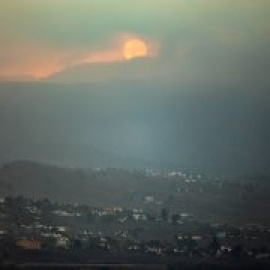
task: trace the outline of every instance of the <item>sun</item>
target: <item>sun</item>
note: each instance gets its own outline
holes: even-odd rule
[[[124,57],[128,60],[132,60],[130,59],[141,57],[145,57],[148,55],[148,51],[146,43],[143,40],[139,39],[129,39],[124,45],[124,50],[123,48]]]

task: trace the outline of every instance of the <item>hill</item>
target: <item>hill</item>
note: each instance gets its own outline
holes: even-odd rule
[[[0,171],[0,184],[1,188],[0,195],[5,196],[10,195],[14,196],[21,195],[34,198],[48,198],[55,201],[71,203],[81,203],[96,206],[105,206],[120,205],[129,208],[139,207],[145,208],[149,211],[159,212],[163,207],[172,213],[178,213],[185,212],[195,214],[203,219],[216,218],[230,222],[256,222],[269,223],[269,219],[266,214],[270,205],[269,194],[270,188],[268,176],[253,176],[231,180],[210,179],[205,176],[174,175],[168,172],[150,173],[145,170],[101,169],[83,169],[63,168],[26,161],[17,161],[3,165]]]

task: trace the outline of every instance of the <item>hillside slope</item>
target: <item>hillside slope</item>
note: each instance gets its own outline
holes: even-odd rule
[[[226,180],[220,181],[203,178],[198,181],[191,182],[175,177],[171,177],[160,174],[161,175],[148,176],[145,171],[141,170],[104,169],[104,170],[91,169],[85,170],[79,169],[61,168],[54,166],[25,161],[19,161],[10,163],[4,165],[0,171],[0,196],[10,195],[15,196],[20,195],[37,198],[48,198],[55,201],[73,203],[83,203],[95,206],[103,206],[120,205],[130,208],[137,207],[141,207],[151,211],[159,212],[163,208],[168,209],[170,213],[188,212],[198,215],[203,218],[217,217],[221,219],[232,221],[259,222],[270,222],[266,214],[270,206],[269,193],[270,189],[269,178],[264,178],[252,177],[245,182],[241,179],[232,181]],[[146,196],[152,196],[155,201],[146,203],[145,200]]]

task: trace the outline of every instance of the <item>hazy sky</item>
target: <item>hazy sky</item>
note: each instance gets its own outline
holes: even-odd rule
[[[115,79],[149,79],[174,80],[184,82],[210,82],[214,81],[237,84],[247,84],[251,81],[268,83],[270,50],[270,0],[124,0],[55,0],[51,1],[35,0],[21,0],[17,1],[1,0],[0,5],[0,80],[39,80],[43,79],[64,82],[77,82],[100,81]],[[133,38],[141,39],[147,47],[147,56],[139,60],[128,61],[123,52],[126,42]]]
[[[269,166],[270,148],[270,0],[0,0],[0,160],[24,158],[75,165],[98,166],[146,166],[143,160],[154,164],[171,164],[204,168],[210,171],[220,168],[224,171],[242,171],[263,170]]]

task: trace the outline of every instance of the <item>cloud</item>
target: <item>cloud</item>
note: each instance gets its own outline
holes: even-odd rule
[[[154,57],[158,55],[158,42],[132,34],[124,34],[122,33],[117,35],[109,41],[97,45],[87,49],[83,48],[64,47],[64,48],[53,47],[48,45],[31,41],[32,42],[21,42],[18,44],[7,42],[0,45],[1,58],[0,69],[0,79],[5,80],[37,80],[49,78],[55,73],[62,72],[69,68],[77,67],[87,65],[102,64],[108,64],[118,62],[125,62],[126,60],[123,53],[123,48],[126,41],[132,38],[140,38],[148,47],[148,53],[147,57]]]
[[[108,1],[92,0],[59,0],[53,1],[31,0],[18,1],[0,0],[0,80],[42,79],[54,77],[55,74],[69,72],[75,69],[85,70],[85,65],[92,65],[124,63],[123,50],[123,44],[129,37],[140,37],[147,43],[149,56],[153,61],[157,56],[162,61],[156,61],[152,68],[157,71],[156,76],[160,76],[161,70],[168,73],[165,69],[169,70],[176,80],[199,80],[203,79],[208,81],[217,80],[225,74],[231,74],[234,78],[225,77],[228,82],[236,79],[239,70],[244,73],[241,80],[245,80],[245,64],[252,56],[258,63],[252,72],[258,74],[266,74],[263,68],[267,65],[264,56],[270,54],[269,21],[270,0],[146,0],[112,0]],[[252,71],[252,66],[249,62],[250,69],[248,79]],[[153,76],[153,70],[148,70],[149,73]]]
[[[20,45],[6,43],[8,44],[1,44],[0,47],[1,54],[0,55],[1,59],[0,68],[0,78],[3,80],[33,80],[43,78],[48,76],[63,69],[63,60],[68,57],[68,52],[61,50],[54,49],[49,47],[45,47],[39,44],[35,43],[30,44],[28,43],[20,43]]]

